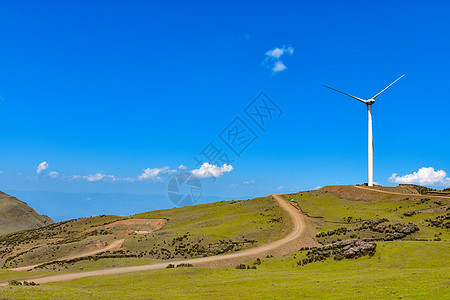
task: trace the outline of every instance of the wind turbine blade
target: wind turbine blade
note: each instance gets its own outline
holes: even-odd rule
[[[322,86],[338,92],[353,98],[364,103],[366,103],[366,101],[362,99],[349,94],[343,92],[336,89],[332,88],[328,86],[322,85]]]
[[[371,98],[374,99],[377,97],[383,92],[391,86],[400,79],[404,76],[406,75],[404,74],[401,76],[393,82],[380,92],[373,97]]]

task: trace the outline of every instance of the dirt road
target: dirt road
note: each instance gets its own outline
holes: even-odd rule
[[[58,261],[69,260],[83,257],[90,256],[120,247],[123,243],[125,239],[121,239],[116,241],[105,247],[100,249],[84,253],[79,255],[71,256],[55,260],[54,261]],[[15,268],[9,270],[18,271],[27,271],[35,268],[43,263],[39,264],[33,265],[28,266]]]
[[[442,198],[449,198],[450,200],[450,197],[446,196],[428,195],[416,194],[412,194],[395,192],[380,190],[363,186],[354,186],[357,188],[371,191],[383,193],[392,194],[409,196],[422,197]]]
[[[249,256],[258,255],[282,246],[304,236],[305,235],[306,227],[304,216],[287,201],[278,195],[272,195],[278,202],[280,206],[288,212],[292,219],[294,227],[292,231],[285,237],[279,240],[253,248],[233,253],[207,257],[166,262],[139,266],[124,267],[75,273],[62,274],[34,279],[32,281],[41,284],[45,283],[69,281],[81,278],[95,276],[119,274],[162,269],[166,268],[170,264],[176,265],[182,263],[197,264],[204,263],[208,263],[237,258]],[[0,287],[6,285],[6,283],[0,283]]]

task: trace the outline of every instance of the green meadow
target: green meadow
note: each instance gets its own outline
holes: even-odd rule
[[[21,299],[28,298],[51,299],[106,299],[119,298],[152,299],[182,298],[219,299],[388,299],[450,299],[450,231],[443,225],[431,227],[429,220],[448,214],[449,199],[429,198],[422,195],[393,195],[361,190],[354,187],[327,187],[318,191],[297,193],[283,196],[288,201],[296,201],[320,233],[344,227],[352,230],[366,220],[386,218],[386,224],[403,223],[413,223],[419,227],[418,231],[394,241],[375,241],[377,247],[374,255],[336,261],[332,257],[320,262],[313,262],[302,266],[297,264],[306,254],[306,250],[299,250],[283,257],[260,257],[261,264],[255,263],[254,259],[244,262],[253,269],[187,267],[126,274],[83,278],[69,282],[44,284],[39,286],[16,286],[0,287],[0,299]],[[238,239],[245,236],[263,242],[274,240],[286,234],[290,225],[284,212],[274,208],[275,201],[267,197],[243,201],[220,202],[212,204],[151,212],[132,216],[142,218],[168,218],[168,223],[160,230],[171,238],[187,232],[193,236],[208,237],[215,240],[225,238]],[[115,266],[134,265],[152,262],[145,259],[131,258],[126,260],[118,259],[102,259],[95,262],[81,261],[68,267],[64,272],[110,268]],[[154,246],[165,240],[155,236],[146,240],[141,237],[127,238],[127,247],[131,248],[141,243]],[[18,272],[3,270],[0,274],[0,282],[19,278]],[[56,272],[31,271],[21,278],[48,275]],[[350,233],[327,236],[327,241],[348,239]],[[372,233],[363,230],[357,232],[359,238],[369,238]],[[281,217],[284,223],[267,221]]]
[[[34,287],[26,286],[0,288],[0,297],[7,299],[37,298],[44,299],[77,299],[81,298],[100,299],[124,298],[145,299],[163,299],[179,297],[232,299],[238,297],[250,299],[298,299],[302,298],[339,299],[450,299],[450,275],[448,243],[436,242],[394,241],[378,243],[377,253],[371,258],[365,257],[355,260],[345,260],[338,262],[331,260],[315,263],[300,267],[296,265],[297,260],[296,253],[280,258],[264,258],[256,270],[189,268],[180,268],[128,274],[86,278],[64,283],[52,283]]]

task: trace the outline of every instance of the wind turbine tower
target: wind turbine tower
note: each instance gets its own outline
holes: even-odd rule
[[[402,75],[397,79],[377,94],[371,98],[367,100],[362,99],[327,86],[323,85],[325,87],[353,98],[365,104],[366,104],[368,115],[368,186],[373,186],[373,147],[372,114],[372,106],[375,102],[375,98],[377,97],[397,81],[405,75]]]

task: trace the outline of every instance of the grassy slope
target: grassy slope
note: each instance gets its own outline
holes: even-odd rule
[[[263,243],[275,240],[286,234],[290,227],[290,220],[285,211],[279,207],[275,200],[265,197],[242,201],[228,201],[142,213],[133,216],[130,218],[164,218],[169,219],[161,230],[145,234],[127,236],[122,248],[133,253],[139,253],[153,249],[167,249],[174,253],[174,248],[181,243],[172,244],[173,240],[189,232],[189,237],[183,240],[184,245],[188,243],[194,244],[199,243],[205,246],[217,243],[221,240],[232,240],[236,241],[255,240],[259,243]],[[92,227],[123,219],[125,217],[105,215],[67,221],[32,230],[11,234],[0,239],[0,250],[5,249],[7,243],[14,241],[23,241],[16,245],[22,251],[37,247],[6,262],[6,266],[10,268],[31,265],[51,261],[59,258],[76,255],[77,253],[93,247],[92,242],[100,239],[111,243],[114,238],[114,231],[106,235],[84,236],[70,240],[72,237],[80,237],[79,232]],[[143,259],[125,259],[119,262],[116,259],[102,259],[92,264],[98,269],[116,266],[118,262],[122,266],[150,263],[154,257],[144,255]],[[76,271],[82,268],[86,270],[87,262],[77,262],[73,264],[67,264],[61,267],[51,265],[45,270],[68,271]],[[67,243],[59,244],[54,241],[50,241],[42,244],[42,238],[52,239],[57,238],[70,239]],[[239,249],[243,249],[257,245],[253,243],[239,245]],[[32,277],[35,272],[39,273],[43,270],[28,272]],[[277,218],[277,222],[270,221]],[[179,254],[177,258],[184,257]],[[0,272],[0,282],[2,277]]]
[[[145,237],[139,236],[131,236],[126,239],[124,245],[126,248],[132,250],[142,248],[150,248],[154,246],[167,246],[173,239],[188,233],[192,236],[198,238],[203,239],[202,244],[216,243],[220,240],[228,240],[243,241],[244,239],[251,240],[255,240],[259,243],[264,243],[278,239],[283,235],[287,233],[284,229],[288,221],[287,227],[289,228],[290,217],[281,209],[275,201],[266,197],[240,201],[226,201],[200,205],[176,208],[174,209],[154,211],[135,215],[134,217],[141,218],[167,218],[168,222],[164,226],[160,232],[156,232]],[[282,217],[281,222],[271,222],[270,220],[279,218]]]
[[[56,283],[33,287],[0,288],[0,296],[21,298],[28,297],[77,299],[92,296],[96,298],[168,298],[172,297],[223,298],[285,298],[296,299],[300,298],[359,299],[375,298],[416,299],[449,299],[450,267],[449,234],[447,229],[429,227],[423,219],[442,214],[434,200],[420,203],[421,197],[407,197],[361,191],[351,187],[340,190],[332,189],[294,195],[303,210],[312,216],[320,216],[325,218],[313,220],[321,232],[343,226],[354,226],[343,220],[349,217],[367,219],[388,217],[392,222],[415,222],[421,230],[403,240],[388,242],[377,242],[378,247],[374,256],[336,262],[331,259],[324,262],[312,263],[302,267],[297,266],[297,262],[304,252],[299,252],[280,258],[265,258],[257,270],[183,268],[82,279],[66,283]],[[405,217],[402,213],[414,210],[420,213],[411,217]],[[431,241],[441,232],[442,241]],[[0,273],[5,278],[11,276],[10,272]],[[429,241],[413,241],[418,238],[423,238]]]
[[[16,287],[0,289],[0,296],[7,298],[23,298],[38,297],[42,299],[53,299],[57,298],[76,299],[91,297],[109,299],[116,298],[134,298],[139,299],[184,297],[232,299],[236,297],[269,299],[278,298],[294,299],[305,298],[338,299],[398,298],[409,299],[448,299],[450,295],[448,287],[450,267],[442,267],[443,262],[450,260],[448,245],[441,242],[405,242],[397,241],[380,243],[376,254],[371,258],[364,257],[357,260],[347,260],[337,263],[330,260],[323,263],[315,263],[302,267],[296,267],[294,255],[281,258],[264,259],[262,264],[255,270],[217,269],[184,268],[90,278],[86,278],[66,283],[56,283],[33,287]]]
[[[47,225],[55,222],[47,216],[38,214],[38,213],[24,202],[17,199],[2,192],[0,192],[0,235],[22,230],[34,228]]]
[[[123,219],[124,217],[109,215],[104,215],[95,217],[83,218],[51,224],[43,227],[17,232],[2,236],[0,236],[0,250],[11,248],[13,246],[20,248],[15,255],[19,255],[16,258],[7,262],[6,266],[11,267],[17,267],[31,265],[46,262],[70,255],[74,255],[86,248],[94,240],[98,237],[87,237],[81,240],[74,238],[72,243],[58,244],[55,241],[43,242],[42,239],[69,239],[75,237],[82,231],[91,227],[101,225]],[[6,260],[0,260],[0,263],[4,263]],[[106,237],[109,242],[113,239]]]
[[[350,186],[348,187],[326,187],[317,192],[301,193],[292,196],[299,204],[304,212],[310,216],[314,217],[319,216],[324,219],[316,219],[315,223],[319,231],[326,231],[340,227],[350,227],[357,223],[357,219],[368,220],[366,219],[387,218],[391,223],[400,222],[412,222],[419,226],[420,230],[407,238],[409,239],[427,239],[432,240],[438,236],[443,240],[450,241],[450,234],[449,230],[429,226],[424,220],[437,217],[436,216],[446,213],[442,208],[450,204],[450,199],[427,198],[423,195],[412,196],[394,195],[361,190]],[[403,216],[403,213],[414,211],[417,213],[410,217]],[[343,220],[349,217],[352,217],[351,223]],[[439,201],[443,204],[435,203]]]

